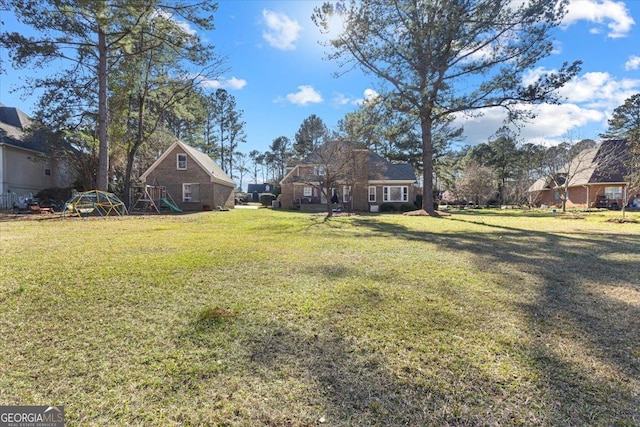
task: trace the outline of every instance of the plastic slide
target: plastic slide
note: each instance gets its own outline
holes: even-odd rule
[[[181,212],[183,211],[174,204],[165,198],[161,198],[160,200],[162,203],[164,205],[168,207],[174,212]]]

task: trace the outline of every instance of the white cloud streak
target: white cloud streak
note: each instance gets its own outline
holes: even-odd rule
[[[296,105],[300,105],[315,104],[322,103],[323,99],[320,93],[315,90],[312,86],[306,85],[298,86],[298,92],[292,93],[286,95],[286,101]]]
[[[631,55],[625,64],[625,70],[629,71],[633,70],[637,70],[640,69],[640,56],[632,55]]]
[[[264,9],[262,13],[266,27],[266,29],[263,33],[263,38],[274,48],[282,50],[293,50],[296,48],[295,43],[299,38],[300,33],[303,28],[297,21],[290,18],[285,14]]]
[[[563,25],[568,26],[583,20],[600,25],[589,29],[591,33],[599,33],[603,31],[600,26],[605,24],[608,29],[607,37],[614,38],[626,37],[635,22],[625,5],[622,1],[608,0],[572,0],[568,7],[568,12],[563,21]]]
[[[207,79],[201,79],[200,84],[203,88],[214,89],[223,89],[238,90],[242,89],[247,85],[247,81],[243,79],[239,79],[233,76],[228,79],[223,78],[215,80]]]

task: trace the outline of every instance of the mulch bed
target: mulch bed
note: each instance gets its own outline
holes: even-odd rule
[[[585,219],[585,217],[583,216],[572,214],[568,215],[564,215],[557,217],[560,219]]]
[[[416,210],[403,213],[403,215],[410,216],[432,216],[424,210],[420,209],[421,210]],[[436,211],[434,216],[437,217],[451,216],[451,214],[447,212],[441,211]]]
[[[640,223],[637,219],[633,218],[611,218],[606,221],[606,222],[619,223]]]

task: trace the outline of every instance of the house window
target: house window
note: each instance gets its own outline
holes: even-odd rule
[[[325,176],[326,174],[326,170],[324,166],[315,166],[314,169],[314,175],[321,176]]]
[[[177,169],[180,170],[186,170],[187,168],[187,158],[186,154],[180,153],[181,154],[177,154]]]
[[[49,163],[47,162],[44,167],[44,172],[45,176],[51,176],[51,167]]]
[[[312,195],[313,190],[312,187],[304,187],[303,190],[303,196],[306,197],[311,197]]]
[[[184,183],[182,186],[182,193],[183,197],[182,198],[183,202],[200,202],[199,183]]]
[[[612,186],[614,187],[605,187],[604,194],[605,192],[605,197],[608,199],[622,199],[622,187],[616,186]]]
[[[348,203],[346,202],[350,202],[351,197],[350,193],[351,189],[350,186],[343,186],[343,202]]]
[[[374,186],[369,186],[368,189],[368,198],[369,202],[375,202],[376,200],[376,187]]]
[[[383,202],[408,202],[408,186],[384,186],[383,189]]]

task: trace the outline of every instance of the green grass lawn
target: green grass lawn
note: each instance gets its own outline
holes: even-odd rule
[[[81,219],[2,220],[0,227],[0,403],[7,405],[64,405],[68,425],[165,425],[293,426],[394,425],[640,425],[640,225],[604,222],[611,213],[591,213],[580,219],[516,211],[465,211],[440,219],[394,215],[365,215],[332,218],[261,209],[173,216]]]

